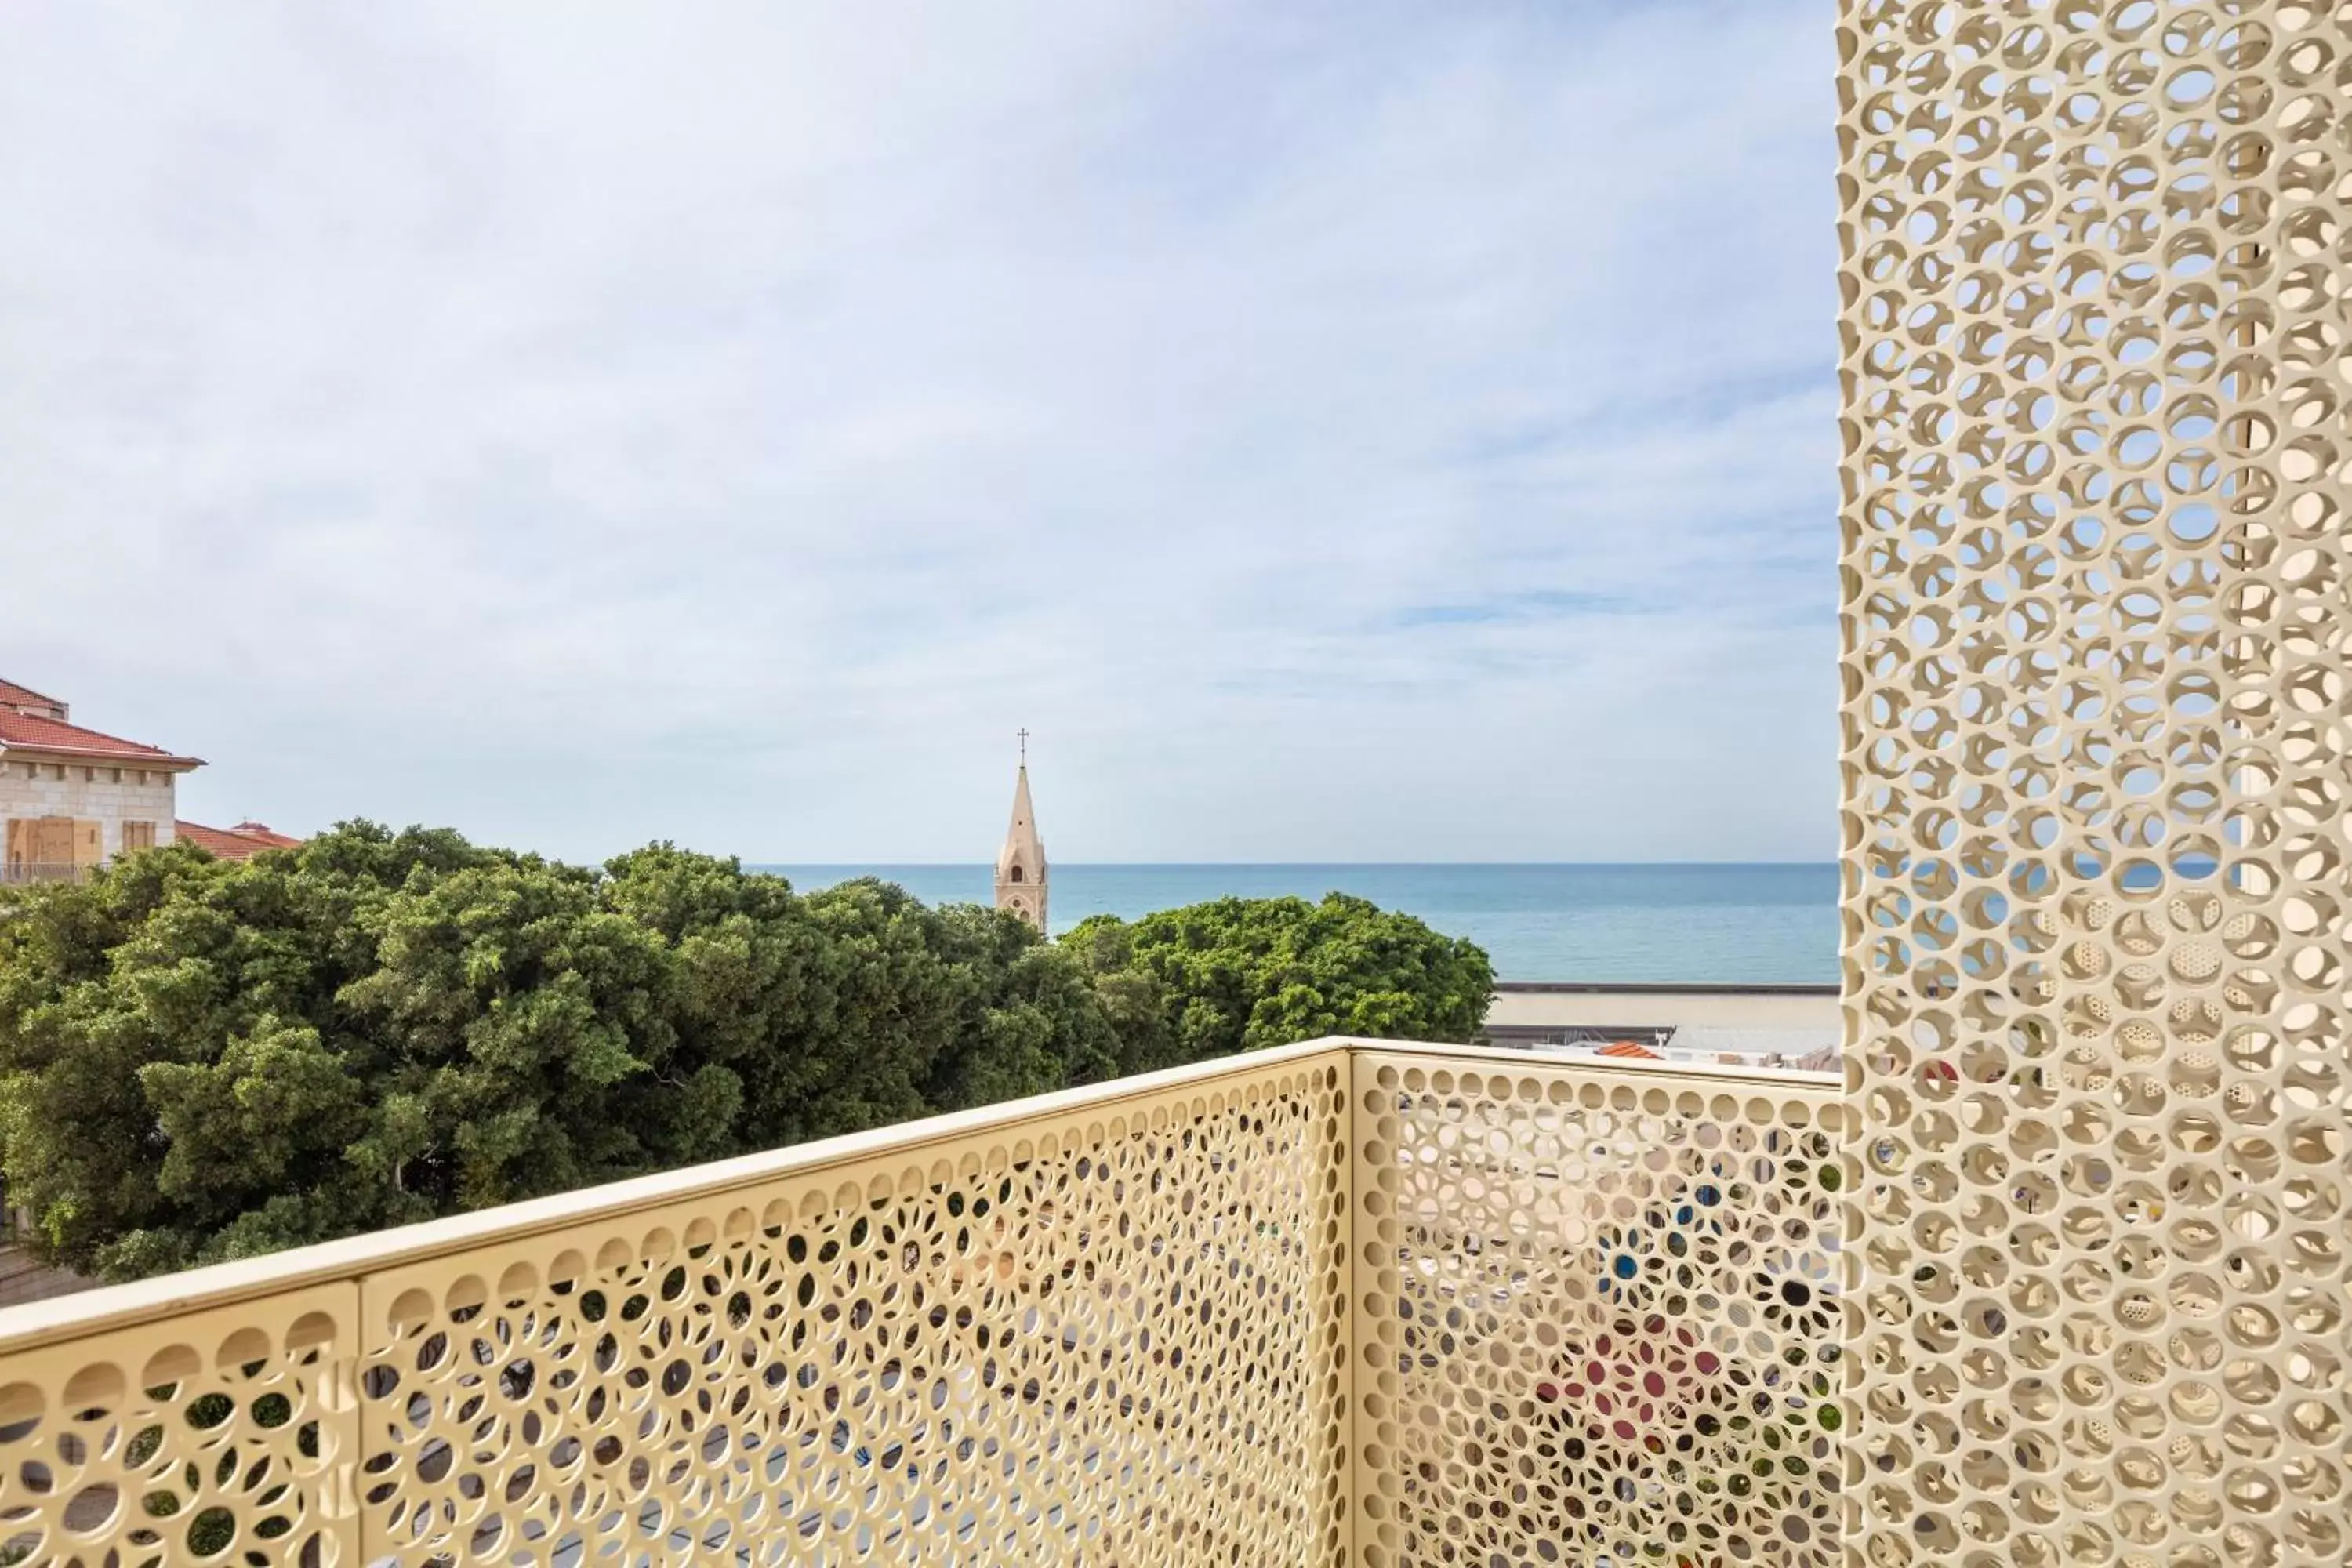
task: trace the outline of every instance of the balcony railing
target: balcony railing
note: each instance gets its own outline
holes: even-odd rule
[[[94,868],[68,863],[30,862],[18,861],[0,863],[0,886],[63,882],[79,882],[87,879]]]
[[[1832,1078],[1328,1039],[0,1311],[0,1561],[44,1563],[987,1563],[1436,1564],[1829,1563],[1835,1552],[1838,1094]]]

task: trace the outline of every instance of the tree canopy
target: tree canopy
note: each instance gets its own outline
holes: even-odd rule
[[[1213,900],[1125,921],[1107,915],[1087,920],[1063,938],[1059,946],[1086,966],[1121,1043],[1120,1071],[1136,1072],[1330,1034],[1460,1042],[1475,1037],[1494,987],[1488,955],[1468,941],[1443,936],[1412,916],[1381,910],[1363,899],[1333,892],[1317,904],[1297,898]]]
[[[152,1274],[1328,1032],[1469,1039],[1492,986],[1484,953],[1358,900],[1223,901],[1125,923],[1097,919],[1054,944],[1017,920],[974,905],[929,908],[895,886],[862,879],[807,895],[738,864],[657,844],[591,869],[472,845],[453,832],[355,824],[245,862],[219,862],[190,846],[141,852],[82,884],[0,892],[0,1146],[9,1201],[32,1214],[37,1248],[53,1260],[114,1279]]]

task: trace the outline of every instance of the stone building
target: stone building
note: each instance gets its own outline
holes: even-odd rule
[[[1047,931],[1048,868],[1041,838],[1037,831],[1026,772],[1024,742],[1023,762],[1018,772],[1010,827],[997,860],[994,888],[995,908],[1012,911],[1042,931]]]
[[[75,725],[66,702],[0,679],[0,825],[5,837],[0,880],[68,879],[124,852],[172,843],[176,837],[175,786],[177,776],[202,765],[202,761]]]

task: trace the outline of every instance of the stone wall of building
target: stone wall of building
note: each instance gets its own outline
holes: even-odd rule
[[[11,819],[60,816],[101,822],[104,854],[110,858],[122,851],[124,822],[152,822],[156,847],[171,843],[174,830],[176,774],[168,771],[102,764],[10,761],[0,766],[0,824]]]

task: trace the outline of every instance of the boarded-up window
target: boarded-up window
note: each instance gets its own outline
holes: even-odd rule
[[[157,828],[152,821],[124,821],[121,826],[121,852],[125,854],[154,847]]]
[[[9,820],[6,835],[6,859],[10,867],[62,867],[76,864],[76,822],[64,816]]]
[[[95,866],[104,859],[102,823],[95,820],[77,819],[71,823],[71,849],[70,863],[79,866]]]

